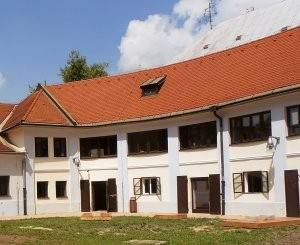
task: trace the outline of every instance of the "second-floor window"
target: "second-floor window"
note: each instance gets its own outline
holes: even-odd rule
[[[36,137],[35,140],[35,156],[38,157],[48,157],[48,138],[46,137]]]
[[[292,106],[287,108],[287,121],[289,137],[290,136],[300,135],[300,105],[296,105],[298,106]]]
[[[262,140],[267,140],[271,133],[271,112],[267,111],[269,112],[264,112],[232,118],[231,118],[230,122],[231,140],[233,144],[238,143],[250,142]]]
[[[80,154],[81,158],[100,158],[105,157],[116,156],[117,154],[117,136],[104,136],[106,137],[102,137],[82,138],[80,140]]]
[[[128,146],[129,154],[143,154],[161,152],[165,152],[168,150],[167,135],[167,129],[163,129],[161,130],[148,131],[142,132],[132,133],[128,134]]]
[[[205,123],[183,126],[179,128],[180,145],[180,149],[182,150],[189,149],[193,149],[209,147],[213,147],[217,145],[217,138],[216,123],[214,120],[213,122],[209,122]]]
[[[66,152],[66,138],[55,138],[53,139],[54,149],[54,157],[66,157],[67,153]]]

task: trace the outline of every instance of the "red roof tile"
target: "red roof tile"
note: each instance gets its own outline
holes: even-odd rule
[[[52,102],[43,91],[44,90],[40,90],[30,95],[17,106],[14,111],[12,115],[7,122],[4,127],[6,129],[21,123],[26,123],[47,124],[64,125],[68,125],[68,121],[65,117],[60,111]]]
[[[0,142],[0,154],[3,153],[14,153],[15,151],[6,146]]]
[[[0,124],[4,121],[11,112],[13,109],[15,105],[11,104],[8,104],[0,103]]]
[[[133,119],[150,116],[154,116],[213,105],[293,85],[300,84],[300,27],[225,51],[183,62],[162,67],[125,74],[57,85],[47,86],[48,90],[79,124],[107,123],[115,121]],[[52,123],[58,120],[57,110],[48,110],[48,106],[44,105],[30,111],[24,120],[28,122],[37,122]],[[167,76],[163,85],[158,95],[146,97],[142,97],[140,85],[147,80],[162,75]],[[26,104],[26,100],[33,100],[29,97],[20,104],[14,114],[18,114]],[[60,124],[66,123],[60,118]],[[10,125],[16,122],[13,118]]]

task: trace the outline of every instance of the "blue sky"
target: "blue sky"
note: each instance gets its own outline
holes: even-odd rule
[[[69,50],[77,49],[88,58],[89,63],[105,61],[110,63],[110,73],[116,73],[117,69],[117,63],[120,55],[118,48],[121,38],[125,33],[129,22],[134,19],[145,19],[149,15],[155,13],[170,14],[176,0],[108,0],[42,0],[28,0],[24,1],[16,0],[0,1],[0,71],[5,77],[7,81],[0,89],[0,102],[17,102],[28,94],[28,84],[40,81],[56,82],[60,81],[59,72],[59,67],[65,65]]]

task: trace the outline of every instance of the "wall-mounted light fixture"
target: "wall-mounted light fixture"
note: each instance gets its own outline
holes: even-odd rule
[[[80,166],[80,158],[78,157],[74,157],[73,159],[73,163],[78,167]]]
[[[280,137],[273,136],[269,136],[267,143],[267,146],[266,146],[268,150],[276,149],[277,146],[280,142]]]

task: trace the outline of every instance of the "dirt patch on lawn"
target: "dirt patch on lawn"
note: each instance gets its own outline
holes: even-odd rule
[[[285,234],[281,236],[275,240],[274,240],[272,244],[277,245],[291,245],[300,244],[300,231],[296,231],[292,233]]]
[[[22,244],[26,242],[33,242],[36,240],[33,238],[31,238],[23,236],[7,235],[0,235],[0,244],[3,245],[15,244],[19,245],[17,244]]]

